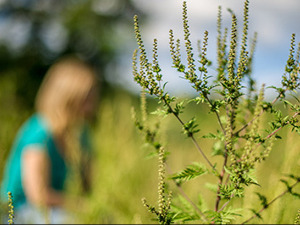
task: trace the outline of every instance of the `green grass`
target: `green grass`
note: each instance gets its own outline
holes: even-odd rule
[[[92,164],[93,172],[92,192],[84,200],[80,205],[74,206],[71,210],[75,212],[80,223],[124,223],[138,224],[145,223],[154,223],[153,217],[142,204],[141,200],[144,196],[150,204],[156,205],[157,199],[157,169],[158,163],[156,158],[147,158],[152,149],[143,142],[143,138],[137,130],[131,117],[131,106],[139,107],[137,98],[121,93],[102,99],[98,120],[93,129],[93,140],[95,148],[95,153]],[[287,135],[285,129],[281,133],[283,139],[276,142],[270,156],[257,170],[256,177],[262,187],[252,186],[246,192],[246,198],[241,201],[233,201],[232,204],[241,208],[248,209],[252,208],[257,210],[261,208],[258,198],[253,192],[259,192],[265,195],[269,201],[282,192],[285,187],[279,180],[287,173],[300,174],[300,160],[299,153],[300,139],[298,134]],[[167,117],[161,120],[161,126],[160,137],[167,147],[167,151],[171,153],[168,159],[169,168],[174,172],[180,171],[190,164],[195,161],[204,162],[191,141],[184,136],[177,121],[171,117]],[[293,223],[300,205],[300,200],[286,194],[262,213],[263,220],[254,219],[250,223]],[[7,153],[7,149],[13,139],[17,128],[29,113],[14,112],[2,110],[1,115],[1,125],[0,130],[1,135],[0,146],[3,150],[1,156],[1,171]],[[216,184],[217,180],[208,174],[182,185],[184,190],[188,196],[196,202],[200,193],[206,203],[203,207],[213,208],[215,197],[214,193],[207,189],[206,184],[211,183]],[[198,138],[210,131],[214,131],[217,125],[212,114],[207,114],[207,109],[190,104],[184,119],[188,119],[197,114],[197,121],[199,122],[201,131],[197,134]],[[71,197],[78,194],[78,180],[72,179],[68,184],[68,192]],[[200,139],[200,144],[209,157],[214,140],[207,139]],[[233,222],[238,223],[242,222],[252,215],[251,210],[245,210],[241,213],[244,217]],[[178,191],[172,181],[167,181],[176,199]],[[211,157],[213,162],[221,163],[222,157]],[[150,102],[149,111],[153,110],[155,103]],[[13,115],[10,120],[2,118],[8,118],[9,114]],[[300,191],[300,186],[294,190]]]

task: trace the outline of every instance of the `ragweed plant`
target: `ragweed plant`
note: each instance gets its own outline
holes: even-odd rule
[[[159,166],[158,173],[159,171],[158,178],[159,176],[158,191],[158,208],[157,210],[154,206],[150,206],[147,202],[145,198],[142,199],[143,204],[147,207],[150,212],[155,213],[160,224],[170,224],[172,220],[172,217],[170,213],[169,213],[171,201],[172,193],[171,191],[166,199],[165,192],[166,191],[165,184],[165,171],[164,152],[164,148],[160,146],[159,153]]]
[[[132,115],[136,125],[140,131],[144,133],[145,141],[147,143],[154,147],[155,151],[154,154],[158,156],[158,180],[159,178],[158,185],[158,207],[153,206],[148,204],[145,198],[142,199],[143,204],[150,212],[156,214],[157,220],[160,224],[170,224],[172,221],[172,217],[170,211],[171,200],[172,196],[172,192],[169,192],[168,196],[166,196],[167,193],[165,180],[166,172],[166,153],[164,147],[160,142],[160,141],[157,137],[157,133],[159,128],[159,124],[156,124],[154,128],[150,127],[147,122],[147,111],[145,91],[141,91],[141,108],[142,120],[138,121],[135,112],[133,108]]]
[[[9,212],[8,217],[8,224],[14,224],[14,209],[13,202],[12,193],[10,192],[8,192],[8,203],[9,203],[8,205],[9,209],[8,214]]]
[[[232,208],[233,199],[238,201],[244,198],[246,189],[253,185],[260,185],[253,176],[259,164],[264,162],[270,154],[275,141],[281,138],[278,132],[284,128],[291,128],[286,132],[295,132],[300,134],[299,116],[300,112],[299,100],[295,94],[296,104],[289,100],[288,96],[292,93],[297,93],[300,86],[299,74],[300,70],[300,44],[295,52],[295,34],[292,35],[290,52],[282,79],[282,87],[271,87],[278,93],[273,101],[266,101],[264,97],[265,83],[258,92],[255,87],[255,81],[252,76],[252,67],[257,37],[257,33],[248,41],[249,7],[249,0],[246,0],[244,4],[242,37],[238,45],[238,22],[235,14],[231,9],[231,29],[222,27],[222,10],[219,6],[217,21],[217,57],[214,75],[212,61],[207,58],[209,31],[204,32],[203,40],[198,42],[198,54],[195,55],[190,38],[191,34],[188,22],[187,3],[183,1],[183,12],[182,16],[184,36],[184,45],[186,60],[182,60],[181,49],[181,40],[175,39],[173,30],[169,30],[169,38],[170,52],[174,68],[188,81],[198,96],[181,102],[178,98],[169,94],[166,90],[167,83],[163,81],[162,70],[158,60],[158,41],[154,38],[152,63],[148,57],[142,38],[137,16],[134,17],[134,27],[138,48],[133,54],[133,72],[134,80],[140,85],[144,92],[157,98],[161,107],[156,111],[165,115],[173,115],[179,122],[185,135],[192,141],[202,157],[199,161],[187,166],[184,170],[171,174],[169,178],[174,181],[186,201],[194,208],[193,213],[184,213],[184,204],[181,208],[171,204],[163,198],[166,189],[162,167],[159,167],[159,210],[143,201],[150,211],[158,216],[160,223],[195,221],[199,223],[230,223],[240,216],[239,211],[244,209]],[[214,208],[203,211],[182,191],[181,184],[190,180],[198,178],[204,174],[209,174],[215,177],[216,181]],[[209,107],[210,113],[214,114],[219,127],[215,132],[206,134],[199,138],[197,134],[200,131],[196,116],[187,121],[183,120],[186,105],[191,103],[204,104]],[[300,194],[293,190],[300,182],[299,176],[293,174],[286,175],[289,180],[281,179],[282,183],[286,186],[286,190],[270,201],[262,193],[256,193],[262,206],[260,210],[251,209],[254,215],[242,222],[246,223],[257,217],[262,218],[261,213],[268,208],[277,200],[287,193],[299,198]],[[145,126],[147,116],[143,106],[142,108],[142,124],[135,116],[135,122],[138,128],[145,134],[146,142],[151,143],[158,153],[160,165],[167,165],[167,156],[162,160],[162,149],[166,149],[158,141],[157,133],[159,126],[154,130],[149,129],[149,124]],[[214,139],[213,156],[223,156],[223,161],[220,166],[209,157],[200,142],[205,138]],[[268,115],[269,125],[263,132],[262,121],[264,115]],[[277,107],[276,102],[283,102],[288,112]],[[145,94],[143,94],[141,105],[145,104]],[[294,182],[290,185],[290,179]]]
[[[297,215],[295,219],[294,224],[300,224],[300,210],[299,208]]]

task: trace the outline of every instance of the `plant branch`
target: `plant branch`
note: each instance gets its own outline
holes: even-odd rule
[[[281,130],[284,126],[282,126],[278,128],[264,138],[266,140],[268,139],[274,135]],[[298,115],[300,114],[299,112],[297,112],[291,117],[294,118]],[[261,142],[259,142],[256,147],[256,149],[263,143]],[[241,158],[236,161],[239,162],[242,160],[242,159]],[[289,124],[289,120],[288,122],[284,125],[288,125]]]
[[[217,213],[221,199],[220,192],[223,181],[225,174],[225,168],[227,164],[228,158],[228,143],[225,143],[224,161],[221,173],[219,177],[219,180],[216,201],[215,206],[215,210]],[[228,106],[226,110],[227,112],[227,116],[230,117],[230,134],[232,135],[233,131],[232,133],[233,128],[232,128],[234,120],[233,117],[234,111],[234,107],[231,107],[231,116],[229,115],[229,111]],[[228,130],[227,131],[228,133]]]
[[[197,206],[187,195],[184,191],[180,184],[177,183],[173,180],[176,186],[179,190],[181,193],[181,194],[193,207],[202,217],[203,220],[204,218],[205,222],[208,222],[208,220],[206,216],[204,214]]]
[[[225,167],[227,163],[228,155],[227,150],[225,150],[224,161],[224,162],[221,173],[219,177],[219,184],[218,182],[219,186],[218,184],[217,196],[215,206],[215,211],[218,211],[219,204],[221,200],[221,196],[219,195],[220,193],[221,185],[222,185],[225,173]]]
[[[180,185],[181,184],[177,184],[176,182],[177,189],[178,188],[181,193],[181,194],[193,207],[201,216],[203,220],[204,218],[205,222],[208,222],[208,220],[206,216],[204,214],[197,206],[186,194],[183,189]]]
[[[204,153],[202,149],[200,147],[194,136],[195,135],[191,135],[191,137],[189,137],[193,140],[192,141],[197,149],[201,154],[207,162],[212,169],[216,172],[217,172],[216,168],[215,168],[207,157]]]
[[[288,189],[283,192],[277,196],[263,207],[254,215],[242,223],[240,224],[244,224],[247,223],[258,216],[256,215],[259,214],[269,207],[269,206],[284,195],[289,192],[290,192],[290,190],[294,188],[299,182],[300,184],[300,180],[299,180],[291,186],[290,185],[290,189]]]
[[[190,137],[196,148],[204,158],[205,160],[214,171],[217,172],[216,168],[213,165],[207,157],[199,145],[195,138],[193,134],[190,134]],[[182,126],[184,126],[184,123],[179,116],[175,113],[173,109],[167,101],[163,98],[163,100],[166,105],[171,113],[175,116]]]
[[[251,119],[253,120],[251,120],[237,131],[234,133],[234,137],[235,136],[245,129],[254,122],[257,118],[261,116],[265,110],[263,109],[262,109],[258,116],[255,116]],[[277,102],[280,97],[280,95],[278,95],[271,103],[271,105],[275,104]],[[286,90],[285,88],[284,93]]]
[[[224,134],[224,136],[226,132],[224,126],[223,128],[223,124],[221,122],[219,113],[216,111],[214,111],[217,117],[218,121],[218,122]],[[213,105],[210,99],[206,96],[207,97],[205,97],[207,101],[208,101],[211,106],[213,106]]]
[[[216,212],[221,212],[230,202],[233,198],[234,196],[234,194],[231,195],[229,200],[223,204],[223,206]]]
[[[264,138],[265,140],[268,139],[274,135],[281,130],[284,126],[282,126],[278,128]],[[299,112],[297,112],[291,117],[294,118],[298,115],[300,114]],[[257,144],[256,148],[258,148],[262,143],[261,142]],[[288,125],[290,122],[289,121],[284,125]]]
[[[181,194],[193,207],[202,217],[202,219],[206,220],[204,221],[207,222],[208,222],[208,220],[206,216],[204,214],[197,206],[187,195],[184,191],[180,184],[178,184],[174,179],[173,181],[174,183],[181,193]],[[170,174],[172,174],[172,172],[170,168],[166,162],[166,167],[169,171]]]

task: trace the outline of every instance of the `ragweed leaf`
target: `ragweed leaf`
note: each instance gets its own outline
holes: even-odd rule
[[[261,202],[261,205],[265,208],[269,207],[268,206],[267,202],[267,198],[263,195],[257,192],[256,193],[259,198]]]
[[[177,116],[178,115],[183,112],[184,106],[184,101],[177,103],[176,104],[174,108],[174,112]]]
[[[155,111],[151,112],[152,115],[156,115],[165,117],[165,115],[166,117],[168,113],[166,109],[157,108]]]
[[[186,200],[185,198],[180,195],[174,200],[174,201],[172,204],[172,210],[174,213],[174,218],[173,216],[174,221],[182,221],[180,222],[194,221],[201,220],[201,218],[197,211],[195,209],[191,204],[191,203]]]
[[[201,136],[203,137],[202,138],[216,139],[217,137],[217,135],[210,133],[206,135]]]
[[[228,209],[220,211],[220,212],[213,211],[211,210],[207,212],[210,219],[211,217],[212,221],[214,221],[215,224],[228,224],[235,220],[237,216],[241,216],[242,215],[236,212],[243,210],[241,209],[233,209],[229,207]]]
[[[300,176],[297,176],[293,174],[287,174],[284,176],[289,177],[297,181],[300,181]]]
[[[249,209],[256,215],[256,217],[262,220],[262,218],[260,214],[253,209]]]
[[[188,166],[182,171],[178,173],[171,176],[171,179],[181,181],[187,181],[197,177],[206,173],[207,173],[207,171],[206,167],[201,164],[197,163],[193,163],[193,164]]]
[[[187,135],[189,137],[196,133],[200,131],[200,129],[197,129],[198,125],[196,122],[196,118],[194,118],[192,119],[188,122],[184,124],[183,129],[183,133]]]

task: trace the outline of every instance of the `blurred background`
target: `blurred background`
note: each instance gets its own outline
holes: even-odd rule
[[[93,162],[94,172],[93,191],[87,204],[77,212],[84,223],[152,223],[151,216],[143,206],[140,199],[144,197],[154,204],[157,197],[157,159],[148,159],[149,147],[144,145],[142,139],[136,129],[130,113],[132,106],[139,108],[139,88],[133,81],[131,71],[131,55],[136,46],[133,28],[133,15],[138,14],[143,39],[150,56],[153,38],[157,38],[159,47],[159,59],[164,77],[164,81],[168,81],[167,90],[180,96],[195,95],[189,85],[172,70],[168,47],[168,31],[173,28],[175,37],[183,40],[181,15],[182,11],[182,1],[164,0],[0,0],[0,157],[0,179],[5,160],[16,132],[22,123],[33,111],[34,98],[40,83],[50,65],[60,57],[70,54],[76,54],[88,61],[95,67],[102,85],[101,94],[101,103],[98,119],[93,128],[93,138],[97,156]],[[279,85],[289,53],[291,33],[296,33],[296,42],[299,42],[300,28],[300,0],[250,0],[250,13],[249,34],[251,38],[254,32],[258,32],[258,42],[255,54],[253,75],[259,87],[262,82],[268,85]],[[216,50],[216,25],[218,6],[222,5],[224,26],[230,28],[230,15],[226,8],[231,8],[237,15],[239,26],[242,26],[243,2],[234,0],[188,0],[188,14],[193,43],[196,50],[196,41],[202,38],[205,30],[209,30],[208,58],[215,62]],[[265,167],[260,168],[258,178],[270,199],[285,187],[273,183],[284,173],[295,171],[300,172],[299,149],[299,136],[290,135],[287,140],[278,143]],[[184,138],[176,121],[166,117],[162,122],[161,137],[175,153],[171,154],[170,163],[175,171],[180,170],[199,156],[189,141]],[[278,223],[292,222],[300,204],[291,197],[284,197],[268,214],[263,222]],[[200,125],[211,131],[216,129],[212,116],[205,113],[207,109],[200,106],[192,106],[187,116],[198,114]],[[194,186],[185,186],[188,193],[197,200],[199,191],[208,192],[201,181],[195,181]],[[209,155],[213,142],[203,142]],[[156,103],[150,98],[149,110],[154,109]],[[247,207],[258,208],[259,204],[251,206],[252,200],[245,203]],[[70,185],[70,195],[75,194],[74,185]],[[268,98],[272,98],[272,92],[268,91]],[[211,206],[207,196],[207,207]],[[200,188],[195,190],[195,185]]]

